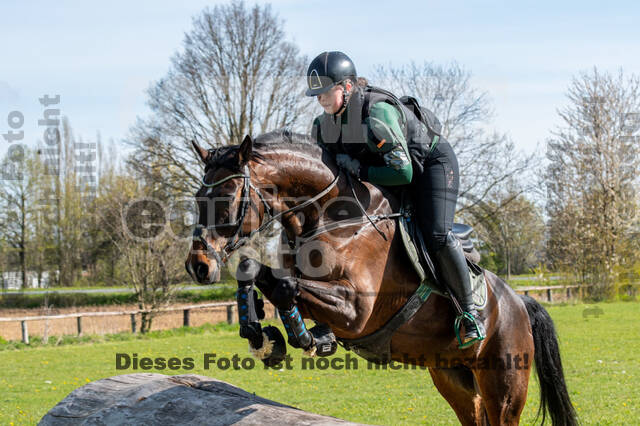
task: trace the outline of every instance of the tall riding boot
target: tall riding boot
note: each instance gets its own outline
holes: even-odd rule
[[[458,334],[460,322],[464,325],[465,332],[462,338],[459,337],[460,348],[465,348],[480,340],[484,339],[486,333],[482,322],[479,318],[472,299],[472,291],[469,273],[460,241],[454,236],[452,232],[448,232],[445,246],[438,250],[434,256],[437,262],[441,278],[444,280],[446,285],[453,291],[459,302],[464,313],[457,317],[455,327]]]

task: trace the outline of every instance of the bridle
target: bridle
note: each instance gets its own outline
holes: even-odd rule
[[[236,220],[231,223],[208,225],[197,224],[194,230],[193,236],[193,240],[201,242],[205,247],[208,254],[211,253],[219,265],[224,265],[231,254],[249,241],[257,233],[262,231],[286,214],[303,209],[312,204],[329,193],[336,185],[339,175],[336,175],[332,182],[322,191],[313,197],[295,206],[274,215],[273,207],[267,203],[265,198],[258,188],[252,183],[249,168],[245,165],[242,173],[229,175],[224,178],[212,183],[206,183],[203,176],[202,185],[207,188],[213,188],[232,179],[239,178],[243,178],[243,185],[239,210],[239,214]],[[265,216],[263,218],[263,223],[257,228],[244,235],[240,235],[251,199],[250,194],[251,188],[258,195],[264,207]],[[208,231],[218,228],[227,228],[229,227],[237,227],[229,242],[220,251],[216,251],[213,247],[207,240]]]

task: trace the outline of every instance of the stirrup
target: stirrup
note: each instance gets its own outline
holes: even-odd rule
[[[464,312],[455,318],[454,325],[455,334],[459,344],[458,349],[464,349],[471,346],[477,342],[484,340],[485,336],[481,332],[475,317],[468,312]],[[460,326],[463,319],[466,319],[472,323],[475,328],[478,337],[472,339],[468,341],[463,343],[460,334]]]

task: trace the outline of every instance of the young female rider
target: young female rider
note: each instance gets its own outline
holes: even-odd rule
[[[472,301],[470,278],[461,245],[451,232],[458,193],[459,175],[457,159],[449,143],[443,138],[435,139],[431,145],[423,144],[426,148],[420,150],[420,144],[411,145],[418,148],[418,153],[410,152],[406,138],[407,126],[403,113],[389,101],[391,95],[384,91],[358,85],[355,65],[345,53],[333,51],[320,54],[311,63],[307,72],[308,96],[316,96],[325,112],[314,119],[312,134],[314,138],[334,155],[338,165],[359,179],[383,186],[414,185],[419,223],[430,252],[435,259],[440,276],[457,297],[465,314],[461,319],[465,329],[461,347],[466,347],[484,338],[485,332]],[[414,156],[414,167],[411,160]]]

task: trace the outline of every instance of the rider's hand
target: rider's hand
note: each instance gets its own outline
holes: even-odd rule
[[[336,158],[336,162],[339,166],[352,175],[358,177],[360,170],[360,164],[359,160],[351,158],[348,154],[337,154]]]

